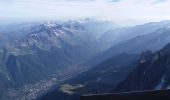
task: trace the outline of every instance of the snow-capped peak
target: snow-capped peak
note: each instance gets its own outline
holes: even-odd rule
[[[58,26],[62,26],[58,24],[59,23],[49,21],[47,22],[43,25],[49,28],[53,28]]]

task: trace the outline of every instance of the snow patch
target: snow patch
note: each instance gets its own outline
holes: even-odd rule
[[[170,89],[170,84],[169,86],[165,89]]]
[[[30,37],[36,37],[38,35],[36,34],[31,34]]]
[[[160,83],[155,87],[155,90],[159,90],[163,88],[162,87],[165,81],[164,78],[164,76],[163,76]]]
[[[97,82],[100,82],[101,78],[99,78],[101,77],[97,78]]]
[[[10,75],[7,75],[7,79],[10,80],[11,80],[9,76]]]
[[[44,26],[51,28],[58,26],[60,25],[55,23],[56,22],[52,22],[48,21],[50,22],[45,23]]]
[[[59,36],[59,33],[56,31],[54,31],[55,36]]]

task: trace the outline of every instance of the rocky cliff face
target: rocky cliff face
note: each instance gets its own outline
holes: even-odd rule
[[[154,53],[148,53],[144,55],[141,56],[141,60],[139,61],[138,65],[135,70],[131,73],[130,73],[128,77],[115,88],[114,91],[129,91],[144,90],[165,89],[169,89],[170,83],[170,48],[170,44],[169,44],[162,49],[161,50]]]

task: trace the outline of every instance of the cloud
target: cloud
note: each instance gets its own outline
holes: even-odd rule
[[[90,17],[95,18],[114,21],[114,22],[119,23],[123,25],[130,25],[148,22],[151,21],[169,20],[170,18],[170,10],[169,4],[170,6],[170,1],[166,0],[1,0],[0,3],[0,21],[13,20],[54,20],[54,19],[58,20],[73,19]]]

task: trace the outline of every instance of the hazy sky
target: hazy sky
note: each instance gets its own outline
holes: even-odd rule
[[[152,21],[169,20],[170,18],[170,0],[0,0],[0,21],[3,22],[3,21],[26,20],[57,20],[69,19],[84,18],[90,17],[91,18],[95,18],[107,20],[110,20],[114,22],[119,23],[126,25],[129,25],[143,23]]]

